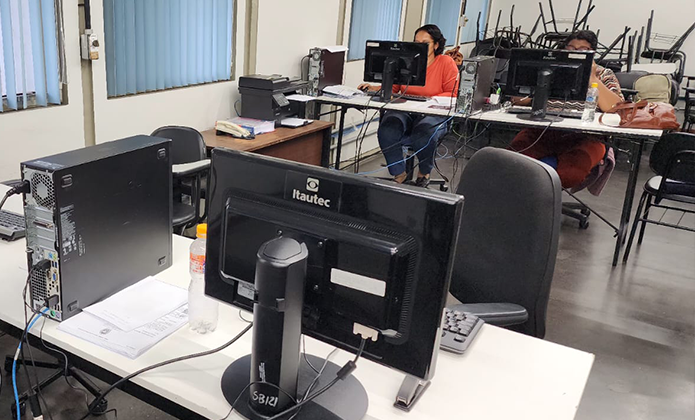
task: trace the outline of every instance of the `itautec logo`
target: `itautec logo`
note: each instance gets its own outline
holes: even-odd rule
[[[292,192],[292,198],[296,200],[328,208],[330,208],[331,204],[331,200],[329,199],[322,198],[317,194],[319,190],[319,180],[314,178],[307,178],[306,184],[306,188],[308,192],[313,192],[316,194],[308,194],[301,191],[295,188]]]

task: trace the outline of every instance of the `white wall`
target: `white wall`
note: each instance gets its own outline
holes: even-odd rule
[[[201,130],[212,128],[216,120],[229,118],[235,115],[233,105],[239,97],[236,81],[221,82],[111,99],[107,99],[105,59],[93,63],[94,102],[96,142],[99,143],[139,134],[149,134],[157,128],[166,125],[181,125],[188,126]],[[236,7],[235,54],[235,76],[243,75],[244,59],[246,1],[239,0],[234,2]],[[103,5],[102,1],[92,1],[92,28],[104,40]]]
[[[623,31],[625,26],[632,27],[632,33],[645,25],[645,30],[651,9],[655,9],[655,16],[652,31],[657,33],[681,36],[695,20],[695,0],[595,0],[593,3],[596,7],[589,17],[588,23],[591,30],[600,29],[600,41],[604,44],[608,45]],[[490,19],[490,27],[494,28],[499,10],[503,10],[500,26],[509,26],[509,12],[515,3],[514,26],[523,25],[522,29],[530,31],[539,15],[538,0],[492,0]],[[574,18],[578,1],[572,0],[554,0],[555,18]],[[690,75],[695,74],[695,32],[690,35],[682,49],[688,57],[686,73]],[[551,19],[547,0],[542,0],[547,21]],[[583,11],[580,16],[585,13],[588,2],[584,1],[582,5]],[[653,48],[667,48],[660,44],[652,43]],[[559,27],[562,31],[565,26]],[[538,29],[537,34],[542,30]]]
[[[0,154],[0,180],[19,178],[19,163],[28,160],[84,146],[82,87],[80,81],[81,66],[79,52],[78,11],[77,2],[64,2],[65,51],[68,82],[68,105],[0,113],[0,146],[3,150]]]
[[[340,0],[295,0],[291,1],[281,0],[260,0],[258,12],[258,30],[256,68],[256,72],[260,74],[268,74],[279,73],[285,76],[300,76],[300,62],[303,56],[307,55],[310,48],[315,47],[335,45],[338,31],[337,25],[339,16]]]

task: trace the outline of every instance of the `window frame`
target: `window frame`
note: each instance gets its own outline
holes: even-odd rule
[[[460,39],[461,31],[463,27],[461,24],[464,14],[465,6],[468,0],[460,0],[459,4],[458,19],[457,24],[456,31],[453,43],[445,45],[445,48],[452,48],[460,44]],[[423,6],[423,13],[422,24],[433,23],[428,20],[428,15],[427,17],[430,3],[434,0],[425,0]]]
[[[142,92],[130,93],[119,95],[110,96],[106,94],[107,101],[136,97],[136,96],[149,95],[185,89],[230,82],[237,80],[237,73],[236,69],[237,59],[236,55],[238,38],[237,34],[238,22],[238,3],[245,0],[232,0],[232,25],[231,32],[232,36],[230,58],[231,56],[230,67],[230,78],[228,79],[177,86],[167,88],[148,90]],[[108,66],[105,66],[104,75],[108,80]],[[106,43],[104,39],[104,60],[106,60]],[[246,39],[252,35],[246,34]],[[103,38],[106,38],[105,33]],[[105,0],[99,0],[103,2]]]
[[[60,100],[60,104],[52,104],[50,103],[45,106],[36,104],[36,92],[33,90],[16,94],[18,103],[26,93],[27,99],[27,108],[19,107],[15,110],[9,106],[8,95],[4,94],[0,96],[0,106],[3,111],[0,116],[4,114],[34,109],[50,108],[68,105],[67,82],[67,72],[65,50],[65,45],[63,0],[54,0],[56,27],[56,42],[58,65],[58,77]]]

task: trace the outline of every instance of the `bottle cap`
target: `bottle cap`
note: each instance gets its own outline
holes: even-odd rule
[[[593,88],[597,88],[598,87],[598,83],[595,82],[591,84],[592,89]]]
[[[197,238],[206,238],[207,234],[207,224],[205,223],[200,223],[202,224],[198,224],[196,230],[196,234]]]

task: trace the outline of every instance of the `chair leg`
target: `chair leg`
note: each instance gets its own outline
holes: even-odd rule
[[[632,227],[624,254],[623,261],[624,265],[627,261],[629,256],[630,251],[640,218],[644,204],[648,194],[647,192],[644,192],[640,198],[640,199],[635,219]]]
[[[649,215],[649,211],[652,204],[653,198],[654,197],[650,194],[647,199],[643,216],[642,217],[643,219],[647,219]],[[641,224],[640,231],[637,244],[641,245],[644,235],[647,223],[646,221],[642,221]]]

